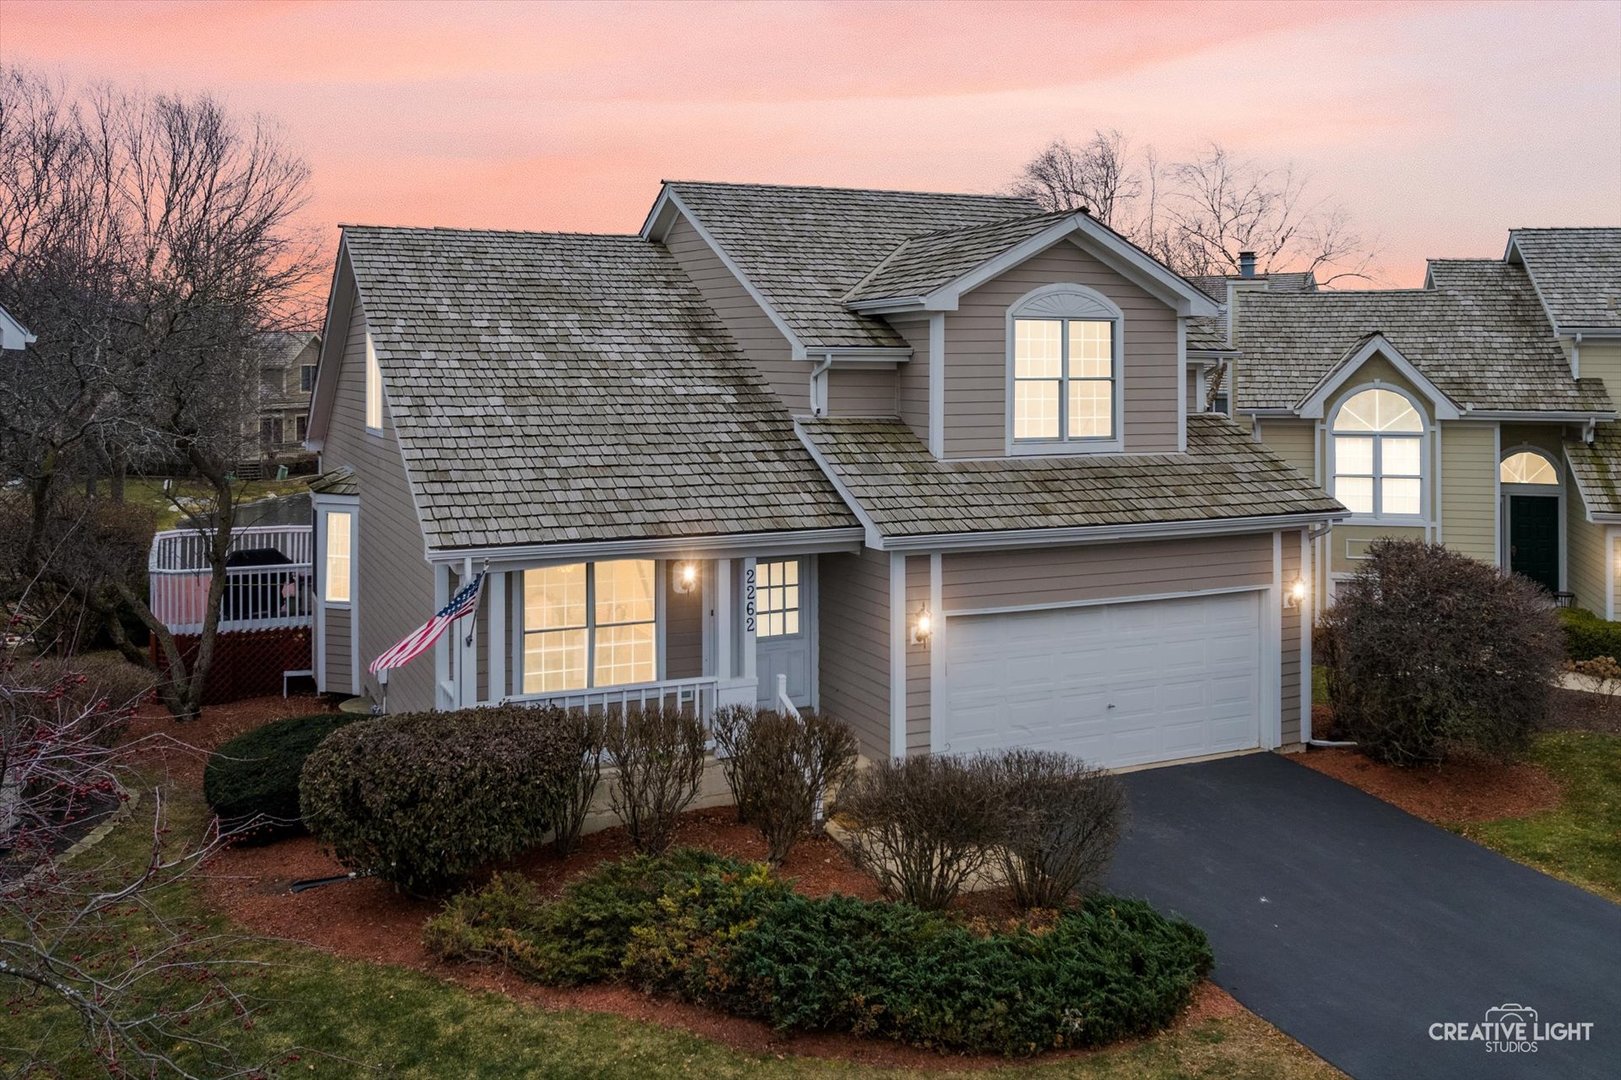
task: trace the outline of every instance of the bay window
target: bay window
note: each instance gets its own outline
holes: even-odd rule
[[[1332,423],[1333,473],[1331,494],[1357,516],[1379,519],[1398,518],[1417,519],[1423,517],[1424,447],[1424,420],[1413,403],[1403,393],[1375,387],[1354,394],[1341,404]]]
[[[323,599],[329,604],[349,604],[352,598],[352,515],[345,511],[325,511],[323,517],[324,529],[322,538],[323,560]]]
[[[618,560],[534,569],[523,571],[523,689],[525,693],[550,693],[656,681],[657,677],[657,574],[654,560]]]

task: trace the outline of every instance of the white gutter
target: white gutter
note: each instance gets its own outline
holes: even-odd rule
[[[431,564],[457,564],[466,559],[489,559],[493,564],[543,561],[561,563],[622,558],[703,556],[720,558],[753,555],[804,554],[825,551],[859,551],[865,534],[859,525],[833,528],[725,534],[690,537],[668,537],[429,550],[426,557]]]
[[[1348,517],[1348,511],[1272,515],[1223,519],[1139,524],[1043,528],[947,534],[938,533],[883,537],[876,548],[889,551],[959,551],[1080,545],[1138,539],[1161,539],[1223,535],[1267,531],[1336,521]]]

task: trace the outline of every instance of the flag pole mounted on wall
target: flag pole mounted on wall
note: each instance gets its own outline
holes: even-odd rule
[[[476,614],[480,605],[484,584],[488,575],[488,559],[482,569],[452,597],[450,601],[423,624],[404,637],[372,661],[368,670],[378,676],[382,699],[381,710],[386,713],[388,673],[405,665],[431,648],[452,624],[463,617],[474,616],[463,644],[471,646],[476,629]]]

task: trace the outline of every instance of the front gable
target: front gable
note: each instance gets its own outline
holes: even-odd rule
[[[1300,404],[1297,411],[1301,417],[1319,419],[1323,417],[1328,403],[1336,399],[1346,385],[1394,381],[1427,402],[1435,420],[1456,420],[1461,414],[1459,407],[1382,335],[1375,333],[1354,344],[1339,364],[1330,369]]]

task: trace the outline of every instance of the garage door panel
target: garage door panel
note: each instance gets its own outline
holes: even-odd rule
[[[1064,750],[1098,763],[1116,766],[1141,764],[1252,747],[1259,745],[1260,665],[1260,605],[1255,592],[1167,600],[1117,603],[995,615],[950,617],[945,636],[946,687],[935,721],[941,725],[937,741],[950,753],[1018,746]]]

